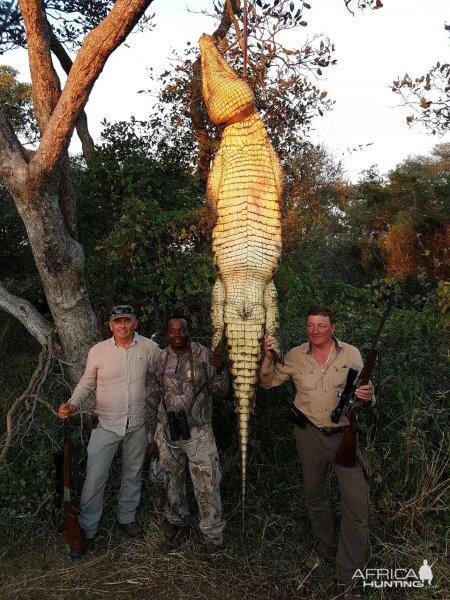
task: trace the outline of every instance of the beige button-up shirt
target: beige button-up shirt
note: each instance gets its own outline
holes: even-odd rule
[[[272,365],[268,373],[260,376],[260,385],[265,388],[276,387],[291,378],[296,387],[295,406],[314,424],[318,427],[340,427],[348,424],[347,418],[342,414],[339,424],[334,424],[330,419],[331,413],[339,402],[339,395],[344,388],[349,368],[353,368],[361,372],[363,361],[359,350],[355,347],[335,339],[335,344],[327,364],[321,368],[311,353],[309,342],[294,348],[287,353],[284,359],[284,365],[280,364]]]
[[[146,402],[149,365],[154,353],[160,348],[154,341],[135,333],[132,345],[127,350],[115,343],[114,336],[93,346],[89,352],[84,373],[70,398],[69,402],[77,407],[95,390],[96,396],[95,412],[98,416],[100,424],[103,428],[124,436],[126,432],[138,428],[147,421],[147,406]]]

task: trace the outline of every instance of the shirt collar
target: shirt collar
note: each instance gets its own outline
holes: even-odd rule
[[[139,343],[140,339],[139,340],[139,335],[135,330],[133,337],[133,341],[132,345]],[[115,340],[114,336],[113,334],[109,340],[109,342],[111,346],[115,346],[117,347],[118,345]]]
[[[189,348],[186,348],[186,352],[181,355],[178,355],[172,348],[169,344],[166,348],[167,352],[173,357],[188,356],[189,354]],[[189,344],[193,355],[196,354],[195,347],[195,342],[190,341]]]
[[[334,347],[337,352],[339,352],[342,348],[343,346],[341,341],[333,335]],[[310,342],[307,342],[301,346],[301,348],[305,353],[306,354],[311,354],[311,346]]]

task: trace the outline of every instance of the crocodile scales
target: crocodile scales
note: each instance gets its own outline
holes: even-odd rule
[[[218,276],[213,289],[211,313],[213,329],[211,348],[216,349],[225,335],[228,347],[239,428],[239,441],[241,456],[242,498],[245,499],[248,436],[250,416],[253,411],[261,352],[261,342],[265,332],[275,334],[278,328],[277,292],[272,279],[279,262],[281,251],[280,205],[283,192],[284,178],[279,159],[268,137],[262,120],[256,110],[253,94],[247,83],[238,77],[219,52],[212,37],[204,34],[199,41],[201,56],[203,96],[210,121],[215,125],[223,127],[219,149],[214,158],[207,182],[206,198],[215,218],[213,233],[213,253]]]

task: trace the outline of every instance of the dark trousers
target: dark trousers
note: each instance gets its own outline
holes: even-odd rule
[[[342,433],[327,436],[308,423],[304,429],[294,428],[297,450],[303,467],[304,493],[313,533],[317,541],[318,553],[334,554],[336,550],[333,528],[333,520],[329,502],[325,492],[325,481],[328,468],[332,465],[338,480],[341,497],[341,523],[336,558],[338,576],[345,584],[351,584],[354,571],[364,566],[368,532],[368,499],[369,485],[360,460],[354,468],[343,467],[334,464],[333,460],[342,437]]]

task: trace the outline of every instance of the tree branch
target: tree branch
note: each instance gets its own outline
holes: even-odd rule
[[[92,86],[98,77],[111,53],[120,45],[130,32],[153,0],[117,0],[110,12],[101,23],[88,34],[74,62],[61,95],[44,133],[39,147],[30,165],[35,174],[42,177],[49,176],[57,164],[60,157],[67,148],[76,122],[88,99]]]
[[[59,99],[61,92],[59,79],[52,63],[45,8],[42,0],[19,0],[19,5],[24,21],[32,84],[32,91],[34,112],[42,135],[49,119]]]
[[[232,20],[235,20],[235,15],[241,8],[241,0],[225,0],[224,6],[221,19],[218,26],[212,36],[219,40],[220,39],[224,39],[228,33],[230,27],[232,23]]]
[[[68,233],[73,239],[77,239],[78,235],[77,220],[77,206],[70,169],[69,156],[68,151],[66,151],[59,163],[60,167],[58,171],[58,197],[60,210]]]
[[[10,120],[0,107],[0,178],[10,192],[20,189],[21,185],[28,174],[28,159],[26,151],[19,141],[14,131]]]
[[[82,153],[87,164],[89,164],[90,160],[95,149],[95,145],[88,128],[87,116],[84,110],[82,110],[76,123],[75,127],[82,146]],[[61,66],[67,75],[68,75],[72,67],[73,62],[66,50],[53,31],[49,23],[48,25],[50,40],[50,46],[52,51],[57,58]]]
[[[243,36],[240,29],[239,24],[236,18],[235,13],[240,7],[240,2],[233,5],[232,0],[226,0],[226,5],[229,19],[233,25],[236,33],[236,37],[241,48],[243,55],[244,53],[244,43]],[[218,36],[223,39],[228,32],[230,25],[226,21],[223,14],[222,18],[221,23],[215,33],[216,38]],[[222,27],[225,33],[224,35],[219,35]]]
[[[14,401],[7,413],[6,420],[6,432],[3,447],[0,453],[0,460],[4,459],[11,444],[14,432],[13,423],[14,414],[21,403],[28,399],[31,396],[35,394],[40,385],[46,377],[48,373],[48,362],[51,361],[51,346],[49,338],[44,345],[39,355],[38,364],[30,380],[29,384],[23,394]]]
[[[11,294],[0,280],[0,308],[13,316],[20,321],[32,336],[43,346],[48,342],[48,337],[52,330],[50,325],[32,305],[27,301]]]

